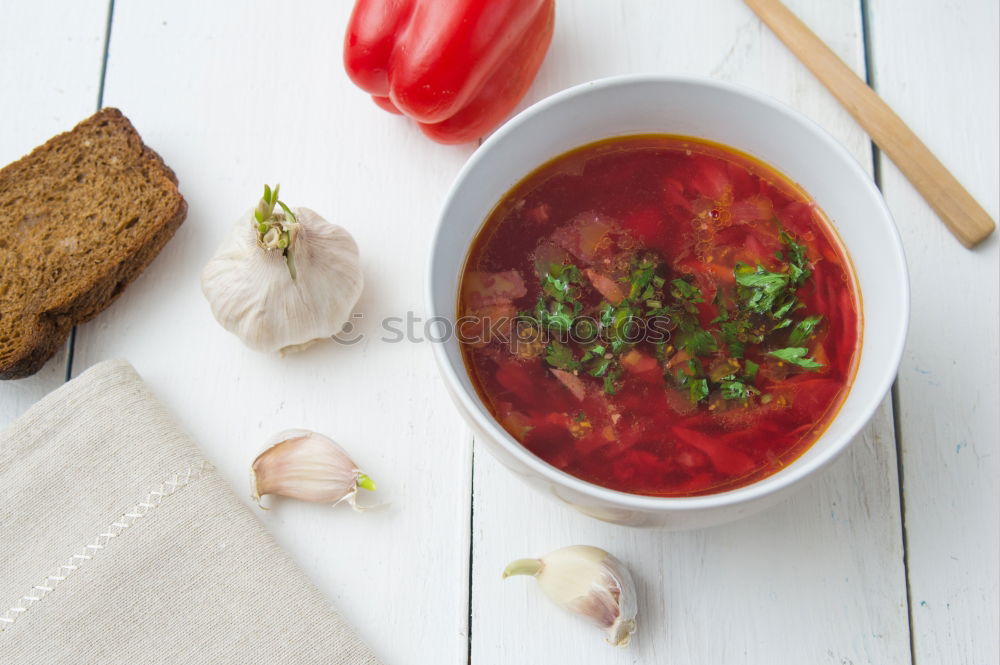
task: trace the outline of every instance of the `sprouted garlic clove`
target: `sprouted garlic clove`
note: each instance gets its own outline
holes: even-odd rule
[[[602,628],[609,643],[616,646],[627,646],[636,628],[635,620],[637,609],[635,585],[627,568],[611,554],[597,547],[579,545],[562,548],[537,559],[521,559],[511,562],[503,572],[503,579],[515,575],[530,575],[536,578],[541,589],[554,603]]]
[[[336,504],[346,500],[355,510],[360,510],[356,500],[358,488],[374,492],[376,488],[374,481],[357,466],[337,443],[322,434],[306,430],[287,430],[272,437],[272,442],[254,461],[251,468],[251,497],[263,508],[261,496],[272,494],[309,502]]]

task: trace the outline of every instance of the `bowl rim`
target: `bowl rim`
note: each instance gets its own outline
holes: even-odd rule
[[[698,86],[748,98],[812,133],[839,157],[872,197],[891,238],[886,264],[900,266],[896,276],[902,297],[901,324],[895,328],[894,338],[889,340],[893,352],[872,381],[880,397],[864,406],[844,433],[819,455],[799,465],[800,456],[787,466],[784,473],[767,476],[748,485],[719,493],[686,497],[662,497],[629,493],[600,486],[560,470],[528,451],[497,423],[478,397],[466,390],[447,356],[446,344],[432,343],[436,364],[451,394],[470,418],[510,455],[548,481],[575,491],[595,501],[635,510],[658,513],[699,511],[739,505],[779,493],[811,477],[838,457],[869,422],[893,384],[902,358],[910,317],[910,301],[908,269],[898,228],[875,182],[845,147],[820,125],[800,112],[764,93],[746,86],[703,77],[646,73],[636,73],[601,78],[569,87],[534,103],[507,121],[482,143],[458,172],[438,212],[429,253],[425,294],[429,318],[441,316],[434,283],[435,270],[444,233],[445,217],[468,173],[490,156],[492,146],[504,140],[530,118],[552,107],[586,95],[590,91],[612,87],[655,84]]]

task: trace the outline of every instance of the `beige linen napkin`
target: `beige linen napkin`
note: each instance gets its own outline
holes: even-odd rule
[[[105,663],[356,664],[377,664],[371,652],[284,553],[160,405],[126,361],[101,363],[46,397],[0,435],[0,661],[3,665]]]

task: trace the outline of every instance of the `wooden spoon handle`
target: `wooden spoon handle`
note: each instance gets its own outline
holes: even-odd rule
[[[972,248],[994,231],[995,223],[988,214],[888,105],[803,23],[778,0],[743,0],[832,93],[917,189],[955,236],[967,247]]]

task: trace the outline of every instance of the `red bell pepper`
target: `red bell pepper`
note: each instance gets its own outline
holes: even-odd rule
[[[354,83],[370,94],[377,105],[388,111],[403,114],[415,120],[426,135],[438,142],[454,144],[477,140],[502,121],[524,95],[539,68],[552,37],[554,20],[554,0],[357,0],[349,23],[344,48],[345,69]]]

